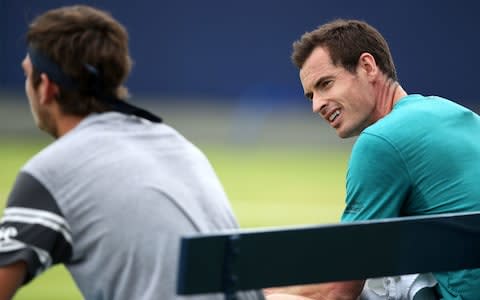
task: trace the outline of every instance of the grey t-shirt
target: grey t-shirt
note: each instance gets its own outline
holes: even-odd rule
[[[9,197],[0,228],[0,265],[5,265],[20,259],[25,260],[28,266],[27,282],[52,264],[59,263],[65,264],[85,298],[98,300],[105,299],[182,299],[175,294],[180,236],[193,233],[216,232],[237,227],[230,205],[219,181],[206,157],[194,146],[172,128],[164,124],[156,124],[137,117],[113,112],[90,115],[72,130],[39,153],[24,166]],[[260,292],[242,293],[240,299],[263,299]],[[187,299],[222,299],[222,295],[204,295]]]

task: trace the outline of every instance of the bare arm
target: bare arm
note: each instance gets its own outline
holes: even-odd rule
[[[266,289],[264,290],[267,300],[282,300],[295,299],[287,295],[292,295],[301,296],[297,299],[305,299],[304,297],[316,300],[356,300],[361,293],[364,285],[364,280],[354,281],[336,282],[321,284],[303,285],[273,288]]]
[[[314,300],[314,299],[301,296],[286,294],[269,294],[271,295],[266,295],[265,298],[267,300]]]
[[[26,274],[26,266],[25,262],[21,261],[0,268],[0,300],[7,300],[12,298],[17,290],[23,282]]]

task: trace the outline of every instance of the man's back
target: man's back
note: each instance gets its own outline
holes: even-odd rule
[[[73,130],[32,159],[22,171],[34,177],[52,194],[71,231],[73,256],[65,263],[86,299],[175,299],[175,284],[180,234],[215,231],[232,228],[237,226],[224,192],[209,163],[202,153],[174,130],[164,124],[156,125],[138,118],[117,113],[106,113],[89,116]]]

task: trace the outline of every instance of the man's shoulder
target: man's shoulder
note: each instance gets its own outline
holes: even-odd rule
[[[56,140],[43,149],[29,160],[23,169],[39,178],[50,178],[49,181],[59,180],[63,181],[66,177],[80,171],[85,172],[90,171],[94,172],[107,166],[126,168],[144,166],[150,162],[153,156],[165,163],[174,162],[161,155],[165,152],[181,153],[196,157],[201,151],[174,129],[167,125],[152,124],[134,117],[125,117],[112,118],[106,117],[89,119],[82,123],[67,134]],[[122,162],[120,166],[118,162]]]
[[[54,164],[57,163],[61,163],[62,159],[64,155],[65,149],[57,139],[51,143],[41,150],[36,154],[24,165],[23,169],[31,170],[40,168],[44,165]]]
[[[418,136],[429,134],[445,122],[445,120],[460,116],[462,112],[468,109],[447,99],[435,96],[409,95],[397,103],[390,113],[365,129],[364,133],[375,135],[394,140],[399,139],[414,139]]]

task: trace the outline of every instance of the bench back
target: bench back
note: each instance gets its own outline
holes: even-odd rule
[[[225,233],[189,236],[182,239],[181,244],[177,290],[178,295],[185,295],[220,292],[230,295],[237,291],[289,285],[360,279],[416,273],[447,271],[480,267],[480,212],[398,218],[361,222],[315,226],[260,230],[239,230]]]

